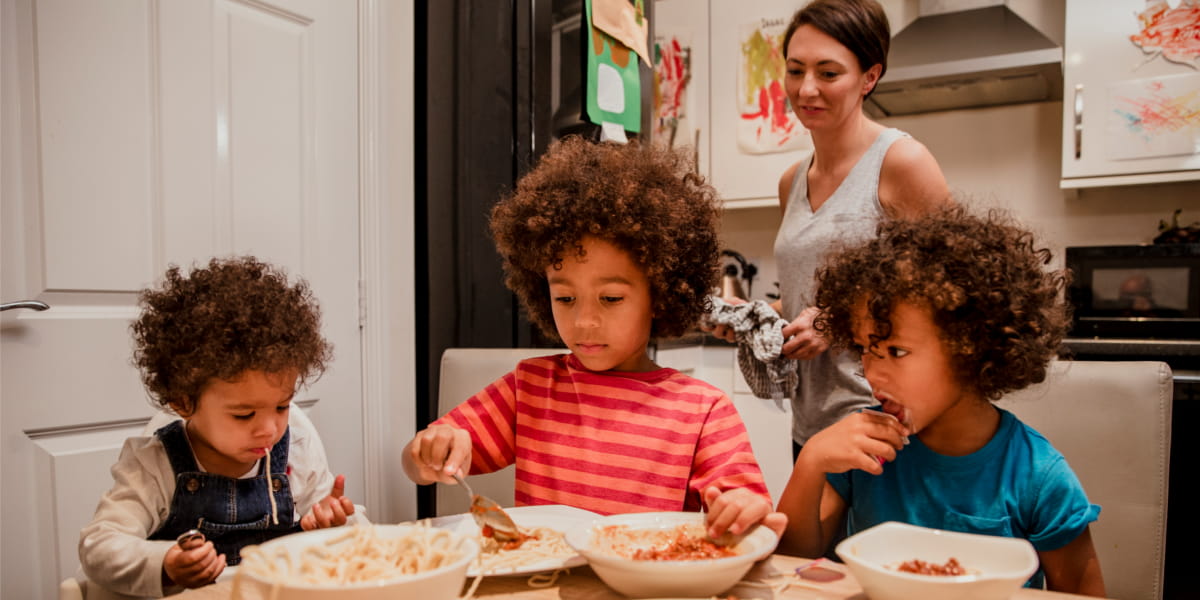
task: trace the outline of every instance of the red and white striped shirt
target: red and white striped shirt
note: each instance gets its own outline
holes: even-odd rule
[[[516,462],[515,505],[564,504],[603,514],[649,511],[699,510],[701,490],[714,485],[723,490],[744,487],[770,500],[744,425],[731,400],[714,386],[666,367],[643,373],[587,370],[572,354],[565,354],[523,360],[517,367],[436,421],[466,429],[473,439],[472,473],[492,472]]]

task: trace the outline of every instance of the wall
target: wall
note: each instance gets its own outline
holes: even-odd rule
[[[1170,220],[1174,209],[1183,208],[1180,223],[1200,222],[1200,182],[1190,182],[1081,190],[1076,194],[1058,188],[1060,167],[1061,102],[1040,103],[889,118],[880,122],[908,132],[927,146],[939,162],[954,195],[973,205],[1005,207],[1031,228],[1053,251],[1059,266],[1065,246],[1149,243],[1157,234],[1160,220]],[[772,255],[774,238],[780,219],[778,207],[727,210],[724,218],[723,235],[726,246],[737,250],[759,266],[761,277],[755,280],[751,295],[761,299],[778,279]]]

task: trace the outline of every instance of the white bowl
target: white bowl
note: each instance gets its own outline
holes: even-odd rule
[[[335,583],[323,584],[304,583],[293,580],[277,583],[266,577],[261,577],[248,568],[246,558],[239,566],[235,585],[247,585],[263,591],[262,597],[277,597],[270,593],[275,585],[279,586],[278,597],[290,600],[391,600],[397,598],[420,598],[424,600],[456,600],[464,585],[467,568],[479,553],[480,547],[474,538],[461,533],[409,524],[394,525],[368,525],[379,539],[388,539],[404,536],[418,529],[450,536],[449,547],[459,553],[459,557],[436,568],[408,575],[397,575],[364,582],[340,584]],[[275,564],[282,568],[287,564],[281,555],[290,555],[291,564],[298,565],[304,552],[310,548],[322,546],[351,532],[349,527],[336,527],[287,535],[264,543],[259,547],[268,556],[277,556]]]
[[[848,537],[836,546],[835,551],[848,567],[871,600],[896,600],[918,598],[925,600],[939,600],[955,598],[970,598],[974,600],[1002,600],[1011,597],[1038,568],[1038,557],[1032,545],[1024,539],[952,532],[893,522],[886,522]],[[895,566],[903,562],[916,559],[944,565],[950,558],[955,558],[970,574],[959,576],[920,575],[896,570]]]
[[[738,555],[724,558],[693,560],[658,561],[627,559],[593,547],[593,534],[598,528],[613,525],[625,525],[635,530],[669,530],[686,523],[704,523],[704,514],[691,512],[654,512],[616,515],[601,517],[567,531],[565,536],[566,542],[587,559],[594,572],[612,589],[630,598],[675,597],[711,597],[731,588],[751,569],[755,562],[771,554],[778,542],[777,534],[765,527],[756,527],[735,545]]]

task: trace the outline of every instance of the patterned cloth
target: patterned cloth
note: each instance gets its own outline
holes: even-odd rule
[[[747,431],[730,398],[714,386],[666,367],[646,372],[589,371],[571,354],[530,358],[436,421],[468,430],[473,446],[471,473],[491,472],[516,463],[514,498],[517,505],[563,504],[603,514],[652,511],[700,510],[702,490],[714,485],[723,490],[743,487],[770,500],[760,468],[752,452]]]
[[[767,303],[761,300],[733,305],[716,296],[710,296],[713,308],[704,320],[707,326],[726,325],[733,329],[737,346],[737,360],[746,382],[757,397],[775,400],[782,407],[782,399],[791,395],[798,385],[797,361],[781,356],[783,342],[782,328],[788,323]]]

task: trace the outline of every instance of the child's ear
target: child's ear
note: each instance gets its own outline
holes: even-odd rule
[[[194,411],[194,403],[185,398],[177,398],[168,401],[167,405],[177,414],[181,417],[187,419]]]

